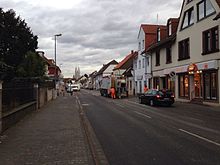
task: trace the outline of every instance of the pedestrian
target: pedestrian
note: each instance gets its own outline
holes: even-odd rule
[[[148,90],[148,88],[145,84],[144,86],[144,92],[145,94]]]

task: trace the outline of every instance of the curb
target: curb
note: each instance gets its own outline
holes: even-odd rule
[[[79,110],[79,113],[83,128],[85,132],[86,139],[88,143],[90,151],[91,151],[92,157],[95,165],[109,165],[109,163],[102,148],[102,147],[97,138],[93,128],[92,127],[88,119],[85,114],[82,106],[78,97],[76,95],[76,101],[79,107],[78,112]]]

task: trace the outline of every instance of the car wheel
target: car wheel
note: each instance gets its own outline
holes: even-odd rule
[[[152,100],[150,100],[150,106],[154,106],[154,101]]]

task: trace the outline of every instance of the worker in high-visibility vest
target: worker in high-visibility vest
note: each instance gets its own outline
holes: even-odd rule
[[[116,98],[115,89],[113,86],[111,89],[111,98],[114,99]]]
[[[144,87],[144,93],[148,91],[148,88],[145,84]]]

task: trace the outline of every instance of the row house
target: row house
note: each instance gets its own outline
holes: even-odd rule
[[[211,103],[218,104],[220,103],[220,92],[219,88],[220,84],[220,73],[219,69],[220,65],[219,40],[219,32],[220,0],[184,0],[182,6],[179,19],[169,19],[165,28],[161,31],[159,27],[157,30],[157,42],[146,51],[152,56],[152,68],[153,80],[152,78],[153,87],[159,89],[168,88],[175,92],[176,99],[184,101],[200,101],[204,103],[211,104]],[[162,39],[163,31],[165,31],[166,36]]]
[[[134,84],[132,72],[133,70],[133,61],[136,56],[137,56],[137,52],[134,52],[132,49],[131,53],[126,56],[122,61],[118,63],[113,70],[113,75],[116,77],[124,77],[126,82],[126,88],[129,96],[132,95],[134,95]]]
[[[133,63],[133,73],[135,84],[135,93],[143,93],[144,88],[145,84],[148,88],[151,88],[152,87],[151,78],[152,80],[151,60],[151,56],[147,51],[150,46],[154,43],[156,42],[157,32],[157,28],[159,27],[163,28],[165,26],[160,25],[156,25],[142,24],[140,27],[137,40],[138,44],[138,54],[134,60]]]
[[[113,74],[113,70],[118,63],[117,61],[113,60],[108,63],[106,64],[103,64],[102,68],[98,71],[95,77],[95,89],[98,90],[100,89],[103,77],[112,75]]]
[[[45,68],[46,72],[45,75],[51,78],[58,79],[56,78],[60,78],[61,74],[61,69],[57,66],[55,65],[55,61],[52,59],[48,59],[45,55],[43,51],[39,51],[37,52],[40,57],[42,58],[45,63]]]

